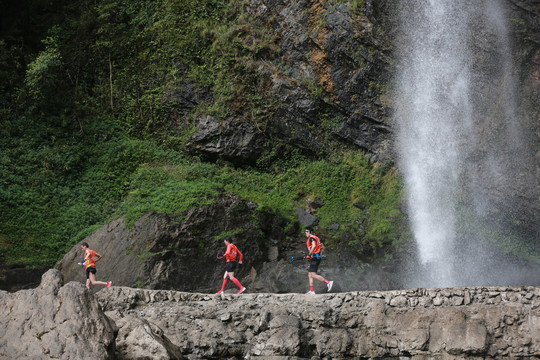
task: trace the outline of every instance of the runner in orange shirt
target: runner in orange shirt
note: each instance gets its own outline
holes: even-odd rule
[[[90,290],[90,284],[95,285],[103,285],[109,288],[112,284],[112,281],[105,282],[97,281],[95,277],[96,271],[96,262],[100,260],[102,256],[89,248],[87,243],[85,241],[80,245],[84,252],[84,261],[78,263],[81,265],[85,265],[86,273],[86,287]]]
[[[247,288],[243,287],[239,280],[234,277],[234,273],[236,266],[237,255],[239,258],[239,264],[242,264],[243,255],[234,244],[231,237],[228,236],[223,240],[227,247],[226,251],[224,255],[226,259],[226,269],[222,286],[221,290],[215,294],[222,294],[224,291],[228,280],[226,279],[228,278],[237,285],[240,289],[238,294],[242,294]]]
[[[329,292],[333,285],[333,281],[329,281],[320,275],[317,274],[318,267],[321,261],[322,257],[325,247],[318,237],[313,234],[311,230],[307,229],[305,231],[307,238],[306,244],[309,252],[307,257],[305,258],[310,259],[310,264],[308,274],[310,289],[306,294],[315,294],[314,287],[314,279],[318,280],[325,283],[327,286]]]

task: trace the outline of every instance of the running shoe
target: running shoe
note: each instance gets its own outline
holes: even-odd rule
[[[225,291],[221,290],[216,293],[217,294],[223,294],[224,292]]]
[[[333,284],[333,281],[331,281],[327,284],[328,290],[328,292],[330,292],[332,288]]]
[[[243,287],[242,288],[238,293],[238,294],[242,294],[246,289],[247,288]]]
[[[107,287],[111,287],[112,285],[112,281],[108,281],[107,285],[105,286]]]
[[[313,291],[309,291],[305,294],[313,295],[316,293]]]

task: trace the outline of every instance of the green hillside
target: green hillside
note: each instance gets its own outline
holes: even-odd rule
[[[343,146],[324,134],[337,114],[328,111],[325,122],[314,128],[324,140],[321,151],[315,154],[293,144],[283,144],[277,136],[269,135],[265,140],[263,154],[253,163],[231,163],[224,159],[208,159],[188,146],[196,127],[195,119],[204,114],[219,119],[232,118],[265,128],[275,109],[275,102],[268,93],[269,77],[256,70],[262,61],[274,58],[279,50],[272,34],[245,13],[242,1],[139,0],[55,1],[32,0],[23,2],[1,1],[0,60],[0,262],[25,264],[32,266],[53,265],[72,246],[97,228],[122,215],[131,223],[148,211],[180,213],[190,208],[211,203],[219,193],[235,193],[258,204],[261,209],[272,208],[291,221],[296,220],[294,209],[307,207],[310,201],[321,199],[325,205],[316,212],[320,222],[318,231],[325,235],[330,246],[346,244],[369,256],[388,256],[392,245],[400,242],[406,232],[400,209],[402,186],[392,163],[369,163],[361,150]],[[177,100],[188,90],[198,101],[190,107]],[[315,85],[312,96],[323,96]],[[332,224],[339,224],[339,229],[331,230]]]

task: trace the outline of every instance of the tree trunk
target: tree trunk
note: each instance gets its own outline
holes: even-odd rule
[[[113,92],[113,84],[112,77],[113,79],[112,70],[112,64],[110,50],[109,51],[109,76],[110,94],[110,103],[111,111],[114,111]]]

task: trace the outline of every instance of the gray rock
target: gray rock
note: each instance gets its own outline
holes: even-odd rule
[[[0,312],[0,359],[6,359],[113,359],[115,350],[115,338],[118,328],[102,311],[95,297],[80,283],[71,282],[63,286],[62,274],[57,270],[49,270],[43,275],[41,284],[38,288],[30,290],[21,290],[15,293],[0,292],[0,301],[2,305]]]
[[[302,225],[310,226],[315,225],[318,223],[318,218],[314,215],[308,210],[304,209],[296,209],[295,212],[297,214],[299,223]]]
[[[134,316],[127,316],[117,319],[116,322],[120,329],[116,342],[116,353],[117,359],[158,359],[162,360],[175,359],[183,359],[182,354],[178,346],[171,343],[159,326],[149,322],[145,319]]]
[[[63,286],[59,271],[49,270],[38,288],[14,293],[0,292],[0,299],[4,305],[0,310],[0,359],[108,359],[255,358],[259,357],[268,359],[357,358],[535,358],[540,357],[540,287],[473,287],[450,289],[414,289],[383,292],[357,292],[317,295],[291,294],[250,294],[217,296],[197,293],[112,287],[101,290],[95,296],[80,284],[72,282]],[[468,305],[456,305],[455,299],[466,293],[473,294]],[[431,304],[434,298],[448,299],[439,305]],[[499,297],[507,300],[494,302]]]
[[[120,288],[99,292],[98,297],[107,314],[115,319],[136,315],[139,309],[145,309],[145,320],[158,326],[172,343],[179,347],[184,357],[215,358],[280,358],[310,359],[313,355],[319,358],[398,358],[402,357],[423,358],[534,358],[540,356],[540,307],[540,287],[509,287],[504,290],[498,288],[468,287],[455,289],[415,289],[385,292],[357,292],[319,295],[289,294],[251,294],[218,296],[199,294],[178,293],[167,300],[146,302],[156,290]],[[476,293],[469,305],[455,305],[454,299],[465,292]],[[489,293],[501,292],[514,301],[492,303]],[[428,301],[434,298],[446,298],[450,300],[437,306]],[[392,299],[399,299],[399,307],[392,305]],[[225,313],[230,320],[225,323],[221,320]]]
[[[205,116],[200,119],[198,126],[198,131],[193,134],[192,139],[191,148],[207,155],[212,158],[222,158],[237,163],[253,162],[258,158],[262,151],[263,139],[261,132],[253,124],[229,120],[221,122],[210,116]]]

